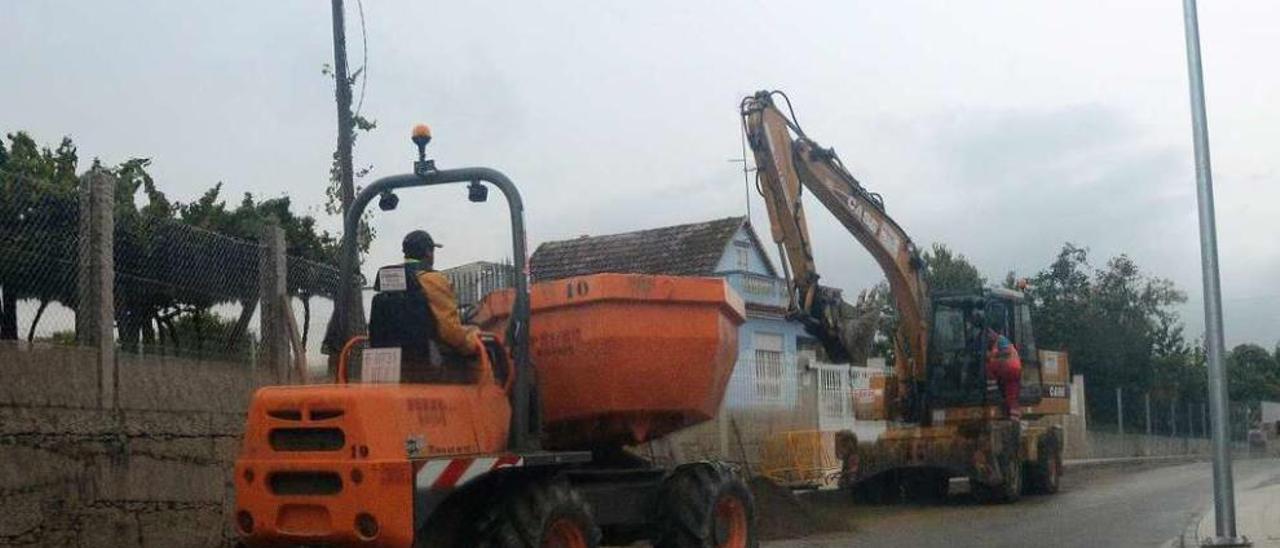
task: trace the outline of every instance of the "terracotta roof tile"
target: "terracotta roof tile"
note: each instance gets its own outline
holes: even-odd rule
[[[542,243],[535,251],[530,262],[531,275],[535,281],[564,278],[605,272],[703,276],[712,275],[731,238],[746,221],[744,217],[729,217],[724,219],[600,236],[585,236],[574,239]]]

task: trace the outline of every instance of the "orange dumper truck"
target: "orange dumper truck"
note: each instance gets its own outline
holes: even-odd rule
[[[423,384],[347,380],[347,360],[362,337],[354,335],[344,349],[335,384],[265,387],[254,394],[242,448],[235,467],[236,531],[245,545],[583,547],[648,540],[661,547],[755,547],[754,503],[745,482],[731,466],[714,461],[686,464],[667,471],[623,449],[714,417],[736,360],[737,328],[744,320],[743,302],[721,279],[605,274],[532,285],[522,273],[512,289],[489,295],[475,315],[484,332],[467,383]],[[413,173],[382,178],[361,191],[346,215],[343,238],[344,256],[336,321],[349,336],[353,322],[356,223],[374,196],[384,210],[394,209],[396,189],[468,182],[473,201],[482,201],[488,192],[474,190],[486,182],[504,193],[511,213],[514,269],[527,274],[522,204],[516,187],[501,173],[485,168],[439,170],[423,153],[429,135],[423,125],[414,132],[419,154]],[[364,379],[395,379],[396,362],[382,349],[367,349],[363,356]]]

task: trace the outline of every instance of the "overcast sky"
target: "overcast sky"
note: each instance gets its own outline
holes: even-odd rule
[[[1099,267],[1112,255],[1128,252],[1148,272],[1173,279],[1191,298],[1183,312],[1192,338],[1203,330],[1195,199],[1181,9],[1179,1],[965,2],[484,2],[367,1],[368,79],[361,112],[380,126],[360,139],[355,158],[380,176],[409,170],[413,152],[407,133],[415,122],[431,123],[436,137],[429,150],[443,168],[485,164],[506,172],[523,190],[532,242],[741,215],[746,207],[742,173],[737,105],[742,96],[766,87],[788,91],[808,135],[837,152],[868,188],[884,195],[889,211],[923,247],[938,240],[969,256],[991,278],[1043,269],[1067,240],[1088,248]],[[49,145],[69,134],[87,157],[115,163],[134,156],[151,157],[162,189],[185,202],[220,180],[232,201],[247,190],[266,197],[287,195],[319,216],[336,129],[332,82],[320,74],[333,55],[328,1],[110,2],[6,0],[0,20],[0,131],[26,130]],[[1280,1],[1201,2],[1201,23],[1216,192],[1228,344],[1254,340],[1269,347],[1280,338],[1280,99],[1280,29]],[[428,228],[444,244],[444,265],[510,255],[503,201],[471,205],[460,187],[403,193],[400,210],[376,216],[375,264],[395,260],[400,236],[412,227]],[[855,291],[880,279],[873,262],[815,202],[811,212],[818,266],[826,282]],[[356,3],[348,0],[348,36],[353,68],[362,65],[362,32]],[[762,203],[753,194],[751,209],[761,236],[768,238]]]

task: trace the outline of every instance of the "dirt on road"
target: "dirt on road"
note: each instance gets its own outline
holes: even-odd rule
[[[790,490],[766,478],[757,476],[751,480],[750,484],[755,500],[758,529],[761,540],[769,540],[801,538],[821,533],[847,531],[851,529],[848,520],[840,517],[839,510],[823,505],[818,505],[798,496]]]

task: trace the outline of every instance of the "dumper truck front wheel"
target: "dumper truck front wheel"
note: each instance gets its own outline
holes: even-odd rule
[[[690,463],[679,467],[664,482],[660,502],[659,536],[654,544],[658,548],[753,548],[757,546],[754,516],[754,502],[749,488],[736,471],[723,463]]]
[[[584,499],[564,481],[545,481],[526,484],[507,493],[484,516],[479,525],[478,546],[489,548],[535,547],[540,548],[596,548],[600,544],[601,532],[595,521],[590,507]]]

